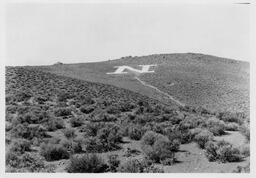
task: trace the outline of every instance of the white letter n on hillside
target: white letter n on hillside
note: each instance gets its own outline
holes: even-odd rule
[[[154,70],[149,71],[151,70],[149,70],[151,66],[152,67],[157,65],[138,65],[142,67],[142,69],[141,70],[132,68],[133,67],[127,66],[116,66],[113,68],[117,68],[115,72],[110,72],[106,74],[126,74],[128,73],[127,70],[132,71],[130,72],[141,73],[154,73]]]

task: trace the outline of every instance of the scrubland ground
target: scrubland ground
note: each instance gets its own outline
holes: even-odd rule
[[[57,75],[25,67],[6,67],[6,172],[67,172],[71,173],[80,172],[93,172],[97,173],[102,172],[234,172],[249,172],[249,161],[250,155],[249,142],[250,138],[249,125],[249,118],[242,112],[235,113],[227,112],[213,112],[201,107],[167,105],[159,101],[131,91],[109,85],[89,82]],[[238,145],[237,142],[245,144]]]

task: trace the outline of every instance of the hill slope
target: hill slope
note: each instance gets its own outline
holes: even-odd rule
[[[248,172],[250,159],[249,140],[250,136],[249,129],[244,127],[245,117],[243,113],[212,113],[202,108],[184,107],[176,107],[175,103],[167,105],[143,95],[124,89],[109,85],[85,81],[53,74],[28,67],[6,67],[6,125],[5,130],[6,172],[89,172],[215,172],[232,172],[236,170],[240,173],[244,168]],[[153,86],[139,79],[144,85],[157,91]],[[239,133],[240,128],[246,128]],[[236,144],[240,142],[239,149]],[[143,77],[139,75],[135,77]]]
[[[125,57],[120,59],[102,62],[92,63],[69,64],[46,66],[40,66],[39,69],[60,75],[76,78],[84,80],[109,84],[131,90],[165,102],[170,102],[168,95],[181,103],[188,105],[202,106],[208,109],[216,110],[244,111],[249,112],[249,63],[200,54],[186,53],[188,54],[165,54],[135,57]],[[115,71],[115,66],[119,66],[126,65],[140,70],[139,65],[147,65],[149,64],[154,64],[158,65],[154,69],[155,73],[148,73],[136,75],[132,74],[120,75],[107,75],[106,73]],[[148,85],[153,87],[148,87],[135,78],[136,77]],[[162,95],[158,90],[162,91]]]

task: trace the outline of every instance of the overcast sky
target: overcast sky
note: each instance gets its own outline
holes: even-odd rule
[[[130,55],[135,56],[163,53],[184,53],[189,52],[209,54],[224,57],[241,60],[249,60],[249,5],[228,4],[224,5],[212,5],[214,4],[202,5],[146,4],[138,4],[134,3],[126,4],[62,4],[37,4],[21,3],[19,4],[9,4],[6,9],[6,28],[7,52],[6,65],[45,65],[52,64],[58,61],[70,63],[100,61],[117,58]]]

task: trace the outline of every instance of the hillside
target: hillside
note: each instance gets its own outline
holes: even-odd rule
[[[158,92],[157,97],[164,98],[170,96],[166,100],[173,100],[167,103],[159,101],[132,91],[107,84],[86,81],[42,71],[42,67],[38,68],[30,67],[6,67],[6,109],[5,128],[6,172],[57,172],[80,173],[121,172],[137,173],[142,172],[151,173],[176,172],[250,172],[250,166],[250,133],[247,121],[248,119],[244,113],[212,112],[201,107],[195,107],[181,106],[169,95],[150,84],[141,79],[142,75],[134,73],[128,76],[135,78],[131,82],[137,81],[151,92]],[[57,64],[55,68],[69,67],[73,65]],[[47,66],[44,70],[53,68]],[[130,77],[125,76],[125,82]],[[78,64],[73,66],[78,69]]]
[[[40,70],[51,72],[62,76],[66,76],[83,80],[109,84],[134,91],[165,102],[170,102],[168,95],[174,99],[186,105],[201,106],[211,110],[219,110],[242,111],[249,113],[249,63],[245,62],[211,56],[207,55],[190,53],[184,54],[165,54],[135,57],[125,57],[120,59],[94,63],[67,64],[47,66],[38,66]],[[125,65],[140,70],[139,65],[148,65],[150,64],[155,64],[154,73],[148,73],[136,75],[132,73],[123,75],[107,75],[107,73],[116,71],[115,66],[120,66]],[[136,79],[137,76],[138,79],[153,87],[148,87]],[[163,92],[161,95],[154,87]]]

